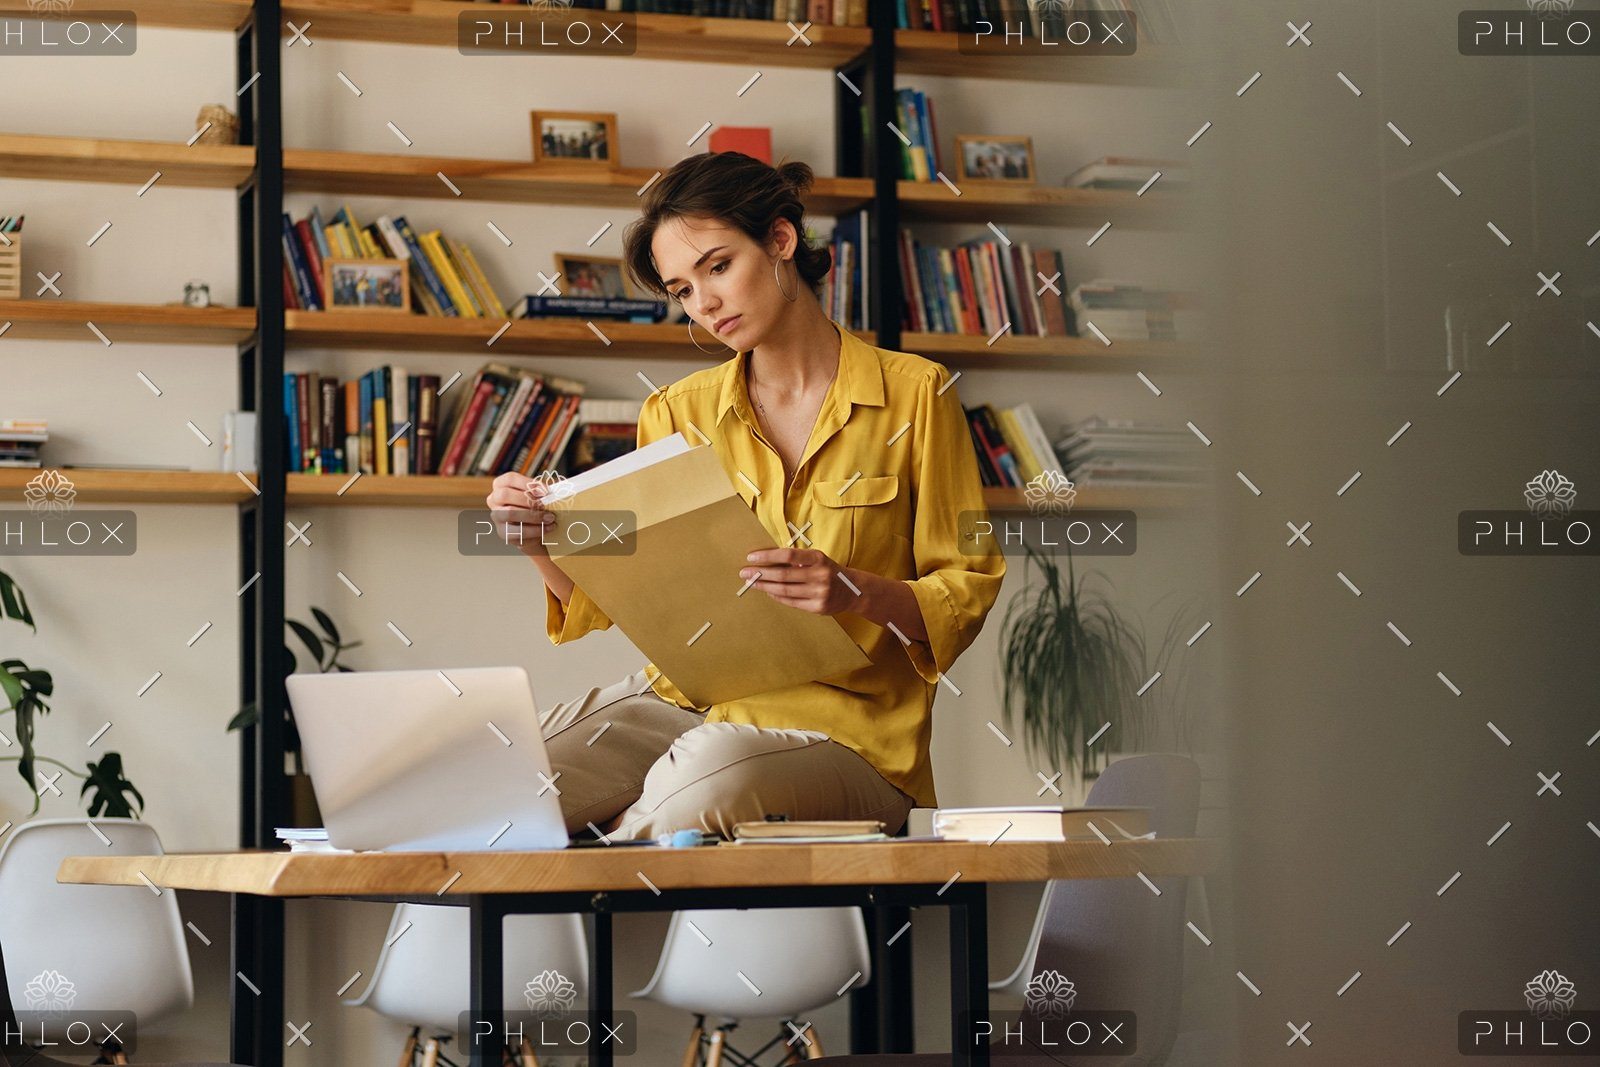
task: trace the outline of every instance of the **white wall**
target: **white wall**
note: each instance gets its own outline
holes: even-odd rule
[[[238,702],[235,520],[227,508],[143,507],[137,556],[64,565],[43,559],[7,560],[41,620],[37,637],[13,624],[0,629],[0,651],[54,671],[56,707],[39,732],[42,751],[82,759],[83,741],[107,719],[115,725],[94,749],[119,748],[169,849],[229,848],[236,839],[237,742],[222,727]],[[451,51],[324,40],[311,28],[314,45],[284,52],[286,140],[289,146],[527,160],[530,108],[617,111],[623,164],[665,168],[689,151],[683,142],[704,122],[772,126],[775,150],[833,174],[833,84],[828,72],[770,68],[743,98],[734,94],[752,72],[739,66],[464,58]],[[315,603],[366,644],[346,658],[360,669],[518,663],[530,670],[541,703],[619,678],[644,658],[615,631],[557,650],[542,637],[542,599],[534,570],[519,560],[465,559],[456,553],[450,511],[318,508],[290,510],[314,543],[288,549],[288,613],[303,620]],[[0,415],[50,418],[49,463],[128,461],[216,469],[218,457],[183,426],[189,418],[212,434],[238,397],[230,349],[39,342],[0,340]],[[205,278],[217,303],[235,302],[233,193],[160,185],[137,202],[126,185],[8,181],[0,185],[0,213],[28,213],[28,271],[60,269],[66,298],[158,303],[179,298],[185,280]],[[228,35],[153,29],[141,33],[138,56],[119,60],[10,60],[0,71],[0,97],[29,102],[7,110],[6,132],[184,141],[201,104],[233,100],[232,46]],[[1045,184],[1099,155],[1166,156],[1183,140],[1166,117],[1165,94],[1148,90],[907,78],[934,97],[947,161],[957,132],[1031,134]],[[314,1021],[312,1049],[298,1044],[286,1054],[294,1064],[374,1063],[395,1055],[402,1030],[397,1024],[338,1007],[334,993],[355,970],[371,971],[388,913],[382,905],[290,903],[288,1017]],[[577,252],[604,220],[614,224],[592,251],[618,255],[625,212],[473,202],[295,195],[287,205],[297,219],[318,203],[326,216],[347,201],[362,220],[387,211],[468,239],[504,298],[520,295],[556,251]],[[941,800],[948,805],[1035,801],[1041,759],[999,740],[999,619],[1024,578],[1017,561],[986,629],[952,673],[964,695],[938,694],[933,752]],[[965,402],[1033,403],[1047,429],[1091,414],[1175,418],[1129,371],[967,370],[959,387]],[[1164,513],[1146,516],[1137,557],[1100,563],[1122,602],[1160,630],[1175,593],[1194,588],[1210,553],[1204,523]],[[197,1008],[147,1043],[145,1059],[221,1057],[226,1053],[226,902],[185,894],[185,912],[214,937],[210,949],[195,942]],[[1069,283],[1102,274],[1184,285],[1192,264],[1169,236],[1116,229],[1087,249],[1088,232],[1013,227],[1012,236],[1065,249]],[[918,1047],[937,1050],[947,1043],[944,918],[919,914],[916,924]],[[287,367],[351,377],[388,361],[414,372],[472,372],[475,358],[432,354],[293,350]],[[996,891],[990,949],[996,972],[1010,971],[1031,922],[1036,886]],[[659,945],[664,917],[623,917],[618,923],[619,990],[643,985]],[[588,381],[592,395],[637,396],[634,364],[577,356],[515,361]],[[640,1013],[650,1047],[675,1048],[687,1020],[659,1011]],[[26,797],[8,768],[0,776],[0,820],[26,816]],[[843,1002],[815,1016],[830,1052],[846,1050]],[[688,362],[648,365],[658,383],[696,369]],[[72,794],[45,802],[42,815],[77,813]],[[973,236],[977,226],[926,231],[934,238]],[[1165,388],[1194,390],[1193,380],[1168,371]],[[134,375],[141,369],[166,392],[156,399]],[[115,225],[92,249],[83,243],[108,218]],[[486,230],[490,218],[515,241],[508,249]],[[334,575],[347,572],[365,592],[357,600]],[[133,695],[157,669],[164,676],[142,699]],[[407,150],[385,126],[391,120],[415,142]],[[213,627],[192,649],[183,644],[207,620]],[[1066,803],[1080,799],[1083,784],[1064,781]],[[414,642],[405,648],[385,626],[391,620]],[[1207,644],[1192,652],[1196,670],[1207,670]],[[359,99],[336,78],[341,71],[364,90]]]

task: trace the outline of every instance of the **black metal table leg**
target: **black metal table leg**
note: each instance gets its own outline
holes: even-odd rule
[[[590,1067],[613,1067],[614,1046],[607,1039],[614,1025],[613,984],[613,914],[597,904],[593,917],[593,935],[590,948]]]
[[[974,1043],[975,1020],[988,1017],[988,1001],[986,886],[982,884],[968,884],[949,908],[951,973],[950,980],[952,1023],[952,1067],[988,1067],[990,1060],[988,1041]]]
[[[472,1026],[467,1036],[471,1044],[471,1067],[503,1067],[503,1047],[505,1039],[503,972],[503,935],[505,910],[503,901],[492,895],[473,895],[468,906],[470,918],[470,1003]],[[485,1034],[482,1023],[488,1023],[491,1029]]]

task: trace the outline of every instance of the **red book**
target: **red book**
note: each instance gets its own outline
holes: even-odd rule
[[[312,288],[321,298],[323,309],[327,308],[329,302],[322,262],[318,245],[314,238],[309,219],[302,219],[294,225],[312,274]]]
[[[956,264],[963,306],[964,332],[971,334],[983,334],[981,318],[977,310],[977,293],[967,249],[963,247],[953,250]]]
[[[738,151],[771,165],[772,161],[771,131],[770,127],[745,127],[719,126],[711,132],[709,140],[710,152]]]
[[[478,419],[488,400],[495,390],[494,382],[483,377],[480,372],[473,392],[462,417],[458,422],[438,472],[444,476],[454,476],[461,463],[466,446]]]
[[[311,470],[313,457],[313,437],[311,430],[309,374],[296,374],[295,379],[298,415],[297,431],[300,445],[301,471]]]

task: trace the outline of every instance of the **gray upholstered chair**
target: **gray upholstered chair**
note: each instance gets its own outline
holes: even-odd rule
[[[1037,949],[1022,965],[1030,978],[1052,970],[1074,983],[1073,1009],[1134,1011],[1137,1021],[1137,1052],[1113,1058],[1122,1067],[1147,1067],[1165,1062],[1176,1038],[1181,1004],[1187,876],[1170,876],[1151,879],[1161,891],[1159,896],[1134,878],[1065,880],[1048,883],[1042,902]],[[1159,837],[1192,837],[1197,825],[1200,779],[1198,765],[1184,756],[1160,754],[1130,757],[1108,765],[1091,788],[1087,805],[1126,805],[1152,808],[1150,825]],[[811,1062],[810,1067],[948,1067],[949,1053],[831,1056]],[[1003,1062],[1019,1067],[1039,1067],[1068,1061],[1041,1050],[1037,1056],[1007,1057]]]

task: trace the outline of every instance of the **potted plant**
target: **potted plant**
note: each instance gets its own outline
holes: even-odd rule
[[[1124,751],[1137,750],[1168,722],[1181,742],[1187,744],[1188,723],[1183,713],[1184,672],[1170,670],[1191,613],[1186,608],[1176,612],[1152,658],[1141,628],[1117,608],[1102,587],[1112,584],[1104,575],[1094,571],[1077,580],[1070,547],[1066,554],[1065,575],[1059,562],[1025,542],[1024,589],[1009,604],[1002,622],[1003,716],[1008,725],[1020,718],[1029,747],[1072,777],[1080,770],[1087,779],[1097,775],[1112,744]],[[1035,589],[1028,581],[1030,565],[1038,566],[1040,581]],[[1159,670],[1161,682],[1139,693]]]
[[[51,710],[46,698],[53,697],[53,680],[50,672],[29,666],[19,658],[0,661],[0,688],[6,703],[0,714],[8,712],[13,716],[10,727],[16,738],[8,738],[0,726],[0,754],[16,746],[18,753],[0,755],[0,762],[17,762],[18,771],[33,796],[31,815],[39,811],[42,791],[36,775],[36,764],[49,763],[82,781],[79,799],[86,798],[89,817],[140,817],[144,801],[138,789],[124,776],[121,754],[107,751],[99,761],[89,760],[84,771],[35,751],[37,721]],[[0,570],[0,619],[10,618],[28,625],[37,634],[37,627],[21,587],[7,574]]]
[[[282,704],[285,710],[285,749],[291,764],[291,825],[316,828],[322,824],[311,782],[302,765],[299,736],[287,695],[286,682],[280,681],[283,688]],[[321,673],[332,671],[353,672],[353,668],[338,662],[340,653],[360,646],[360,641],[344,643],[334,622],[326,612],[314,606],[309,609],[322,631],[320,636],[309,626],[295,619],[286,619],[286,626],[300,638]],[[259,722],[259,706],[255,700],[244,705],[228,723],[228,730],[247,728]],[[286,644],[284,649],[287,665],[286,677],[298,669],[298,660]]]

